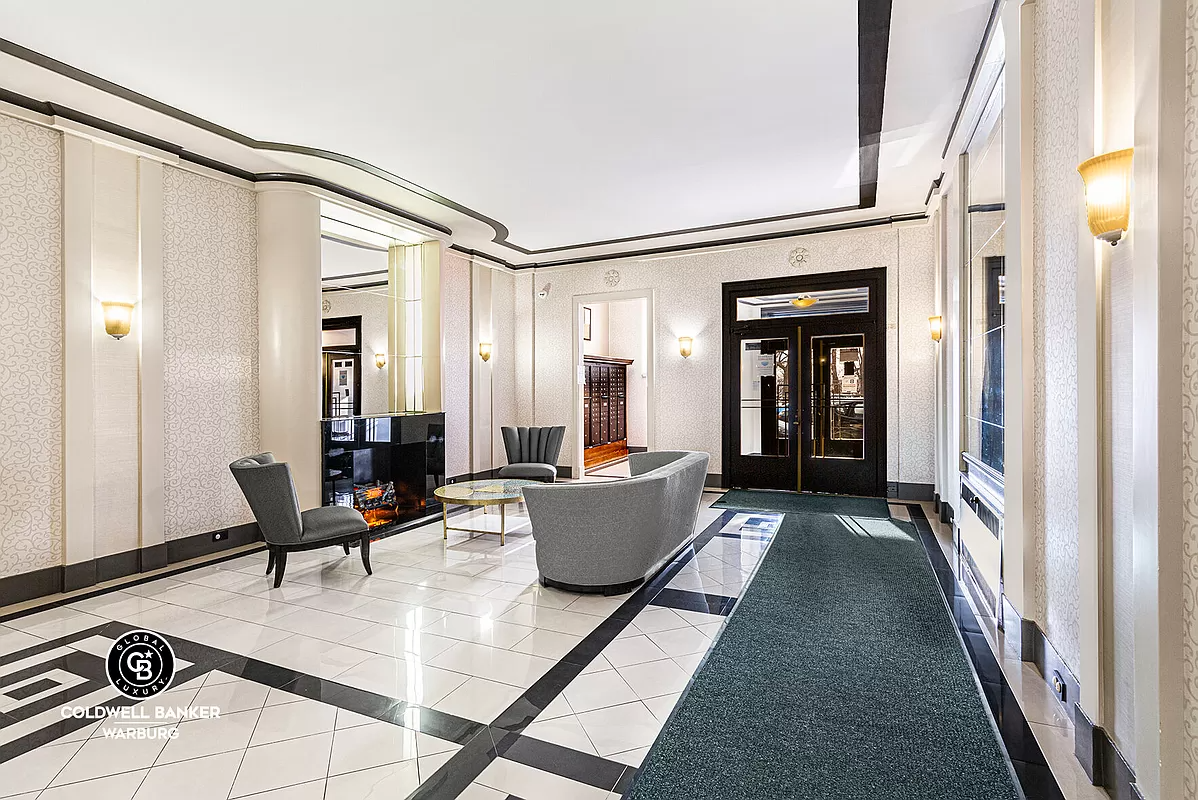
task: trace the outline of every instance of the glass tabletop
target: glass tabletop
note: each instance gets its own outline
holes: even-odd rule
[[[522,500],[522,487],[539,483],[533,480],[496,478],[484,480],[465,481],[440,487],[435,490],[435,497],[452,503],[485,505],[512,502]]]

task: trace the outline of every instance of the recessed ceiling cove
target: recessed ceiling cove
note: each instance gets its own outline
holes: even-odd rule
[[[0,6],[3,37],[13,43],[261,144],[247,170],[318,173],[344,184],[358,167],[380,191],[355,186],[453,230],[455,242],[519,262],[549,260],[543,254],[606,252],[683,239],[716,239],[749,231],[812,224],[813,215],[881,216],[922,210],[928,184],[939,173],[939,151],[985,25],[990,2],[934,0],[797,1],[610,0],[599,4],[514,0],[500,3],[351,0],[318,6],[273,0],[148,4],[131,0],[47,0]],[[24,71],[4,69],[3,88],[96,113],[96,100],[48,82],[39,86],[27,64]],[[937,72],[919,70],[938,30],[967,31],[952,41]],[[151,113],[126,99],[108,108],[121,124],[143,131]],[[215,159],[218,135],[208,133],[177,144]],[[901,126],[888,136],[894,96],[917,108],[898,110]],[[900,14],[924,15],[924,26],[907,25]]]

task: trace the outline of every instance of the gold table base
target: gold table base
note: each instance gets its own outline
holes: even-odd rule
[[[499,535],[501,546],[505,546],[506,520],[505,508],[508,503],[495,503],[499,506],[500,516],[500,531],[452,526],[449,525],[448,516],[448,505],[450,501],[442,500],[443,518],[443,539],[448,540],[448,531],[454,531],[481,534]],[[484,513],[487,505],[482,505]],[[476,505],[463,503],[459,505]],[[519,500],[514,500],[510,502],[519,502]]]

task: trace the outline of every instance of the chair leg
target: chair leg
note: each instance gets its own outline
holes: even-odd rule
[[[274,568],[276,557],[276,549],[272,546],[268,546],[268,564],[266,572],[266,575],[270,575]]]
[[[287,550],[280,548],[277,550],[274,588],[279,588],[282,582],[286,568],[287,556]]]
[[[369,559],[370,538],[368,534],[362,537],[360,545],[361,556],[363,565],[367,574],[372,576],[372,570]]]
[[[350,545],[347,541],[346,543],[343,543],[343,548],[345,555],[349,556],[350,549]]]

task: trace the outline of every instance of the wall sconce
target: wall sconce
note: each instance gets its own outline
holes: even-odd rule
[[[376,353],[374,357],[375,359],[375,364],[378,369],[382,369],[386,366],[387,362],[387,357],[385,353]]]
[[[118,302],[101,302],[106,332],[118,340],[129,334],[130,330],[134,306],[132,303]]]
[[[943,333],[943,321],[942,316],[930,316],[928,319],[930,334],[933,341],[937,343],[941,341]]]
[[[693,341],[692,337],[680,337],[678,340],[680,355],[684,358],[688,358],[692,355],[693,349]]]
[[[492,354],[492,344],[487,342],[479,342],[479,355],[484,362],[488,362]]]
[[[1131,192],[1131,178],[1133,147],[1093,157],[1079,165],[1078,170],[1084,183],[1089,228],[1095,237],[1114,246],[1129,227]]]

